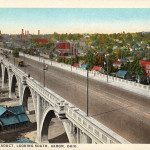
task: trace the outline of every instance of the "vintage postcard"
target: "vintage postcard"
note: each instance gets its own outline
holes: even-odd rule
[[[41,1],[37,0],[1,0],[0,9],[0,149],[57,149],[135,149],[149,149],[150,139],[150,2],[147,0],[76,0],[45,0]]]

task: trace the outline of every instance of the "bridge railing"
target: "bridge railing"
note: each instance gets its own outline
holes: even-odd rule
[[[78,127],[83,128],[83,131],[87,131],[89,136],[94,137],[103,143],[111,144],[118,143],[124,143],[128,144],[129,142],[111,130],[102,124],[91,117],[87,117],[85,113],[71,104],[70,104],[65,107],[66,113],[66,117],[77,125]]]
[[[10,63],[6,60],[3,60],[4,65],[11,69],[12,69],[13,72],[22,79],[24,79],[24,82],[26,82],[28,86],[35,90],[35,91],[40,94],[39,95],[49,102],[55,109],[55,111],[59,114],[57,115],[62,114],[66,113],[64,111],[64,104],[65,100],[61,97],[49,89],[45,87],[37,81],[31,77],[27,77],[29,76],[15,66]]]
[[[136,83],[132,81],[130,81],[116,77],[110,76],[108,76],[108,77],[109,81],[113,82],[126,84],[126,85],[138,88],[144,90],[149,91],[150,89],[150,85],[145,85],[138,83]],[[51,65],[51,62],[54,66],[65,69],[70,71],[71,70],[71,66],[67,64],[54,62],[55,61],[50,62],[52,61],[46,59],[37,57],[36,56],[26,55],[25,53],[25,57],[30,58],[37,61],[43,62],[44,59],[46,64],[47,63],[49,65]],[[89,71],[89,76],[92,76],[97,77],[103,79],[105,79],[106,81],[107,75],[103,74],[99,72],[97,72]],[[72,71],[77,72],[79,74],[86,76],[86,70],[83,69],[78,67],[72,67]],[[22,56],[24,56],[24,54],[22,53],[19,54]]]

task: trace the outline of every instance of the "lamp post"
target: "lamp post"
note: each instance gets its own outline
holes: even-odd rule
[[[70,47],[72,48],[71,57],[71,73],[72,71],[72,56],[73,52],[72,54],[73,50],[73,45],[70,41],[69,44],[70,42]]]
[[[43,59],[43,69],[44,79],[43,83],[44,81],[44,88],[45,86],[45,71],[48,71],[48,67],[49,66],[45,65],[45,61]]]
[[[109,54],[104,55],[106,56],[107,60],[107,84],[108,82],[108,58]]]
[[[86,67],[87,73],[87,100],[86,104],[87,108],[86,107],[87,111],[87,117],[88,115],[88,67]]]
[[[72,54],[71,56],[71,73],[72,71]]]
[[[15,65],[15,56],[14,58],[14,67]]]

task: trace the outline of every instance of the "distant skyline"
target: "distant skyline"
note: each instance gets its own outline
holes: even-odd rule
[[[0,29],[2,33],[11,34],[21,34],[21,29],[28,30],[32,34],[37,34],[39,29],[41,34],[50,34],[55,32],[62,33],[116,33],[125,31],[126,32],[137,32],[146,31],[144,32],[150,31],[150,8],[0,8]]]

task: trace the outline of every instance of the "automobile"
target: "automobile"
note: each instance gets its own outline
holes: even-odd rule
[[[24,62],[25,61],[21,60],[16,61],[18,62],[18,66],[23,67],[24,67]]]
[[[9,55],[5,54],[5,58],[8,58],[8,56]]]

